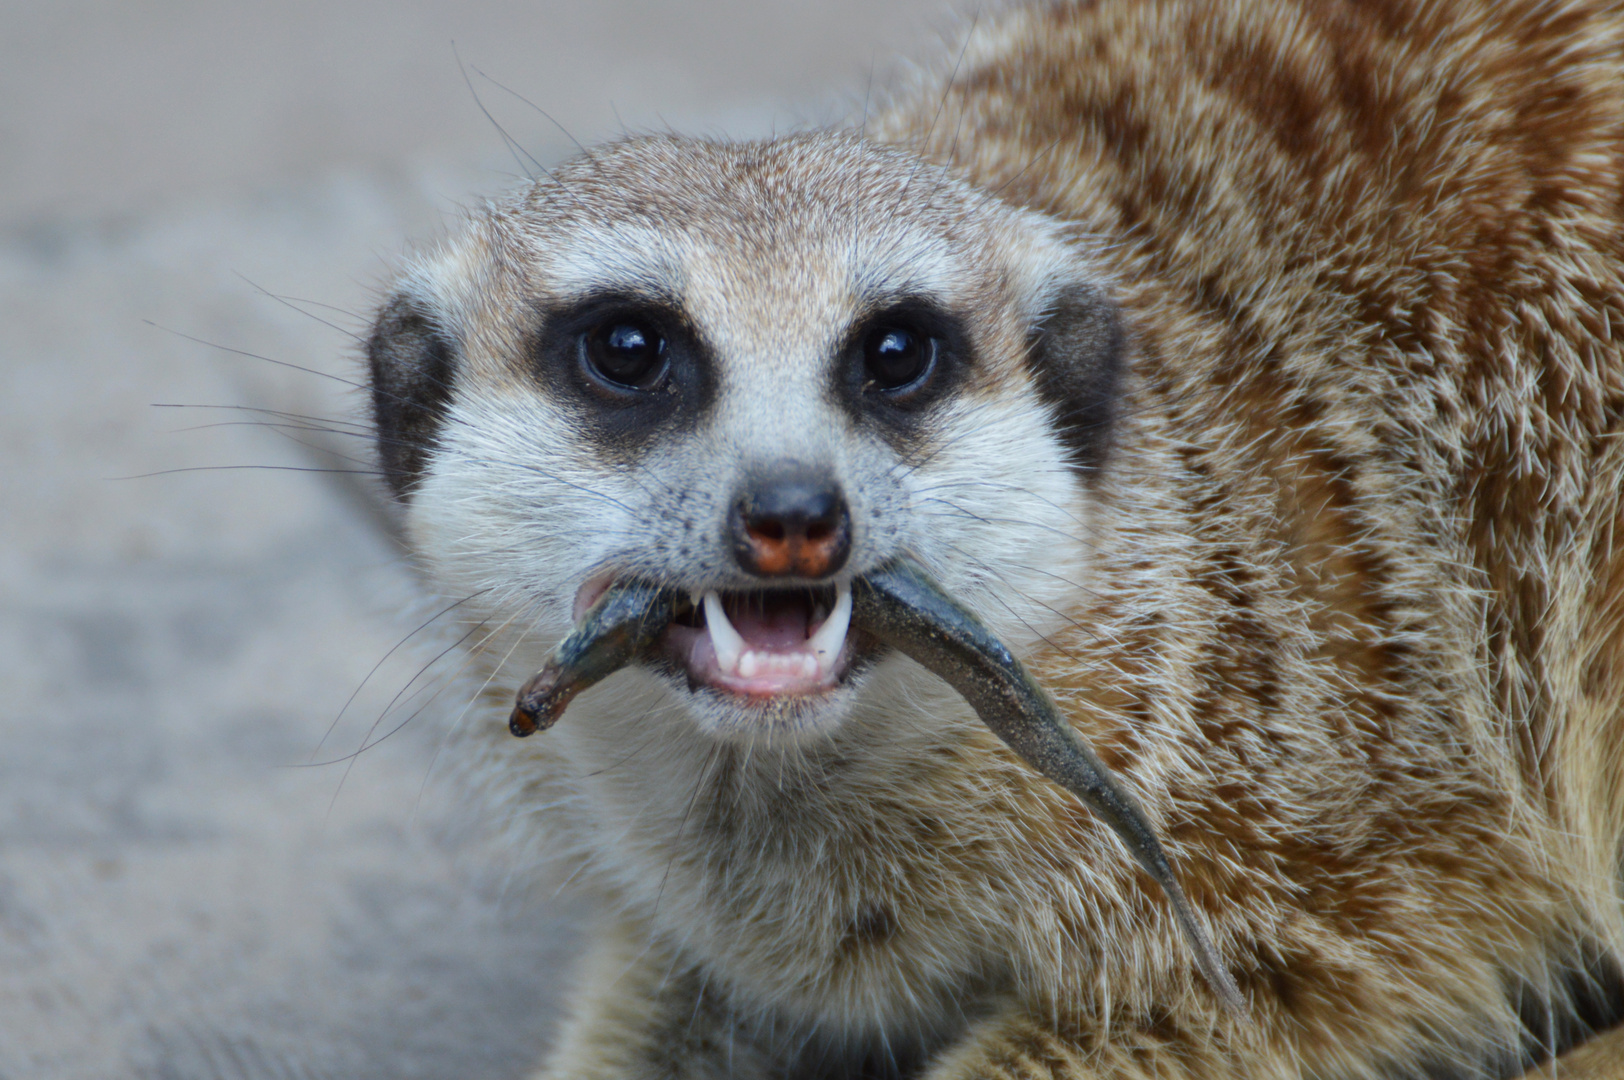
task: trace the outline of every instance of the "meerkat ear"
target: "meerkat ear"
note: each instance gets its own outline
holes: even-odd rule
[[[1099,287],[1076,283],[1063,289],[1053,300],[1046,315],[1033,330],[1026,361],[1039,395],[1053,410],[1059,433],[1073,466],[1087,476],[1101,469],[1108,455],[1127,340],[1118,308]]]
[[[407,498],[420,479],[429,454],[437,440],[448,407],[456,363],[455,346],[427,305],[418,298],[399,292],[383,305],[367,344],[375,438],[378,457],[391,490],[398,500]]]

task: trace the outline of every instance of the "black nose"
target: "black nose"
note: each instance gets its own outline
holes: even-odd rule
[[[800,472],[766,477],[750,484],[734,503],[731,522],[736,558],[743,569],[756,576],[822,578],[842,568],[850,553],[850,518],[847,504],[837,484],[825,477]]]

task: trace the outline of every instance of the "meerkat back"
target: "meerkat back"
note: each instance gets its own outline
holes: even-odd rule
[[[467,614],[482,679],[520,709],[465,742],[466,769],[522,851],[545,851],[600,916],[547,1077],[1504,1078],[1587,1042],[1597,1075],[1624,1076],[1624,1047],[1592,1037],[1624,1019],[1624,537],[1624,25],[1618,3],[1101,0],[1013,9],[975,23],[961,54],[860,128],[744,143],[639,137],[591,151],[485,210],[400,275],[369,342],[379,456],[426,576]],[[1070,785],[1050,754],[1010,734],[1035,713],[1054,717],[1091,779]]]

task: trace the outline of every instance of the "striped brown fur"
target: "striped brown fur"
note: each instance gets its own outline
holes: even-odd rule
[[[1137,347],[1117,465],[1108,475],[1124,562],[1043,668],[1102,741],[1149,728],[1178,746],[1183,760],[1157,778],[1172,835],[1214,917],[1227,920],[1275,1064],[1205,1065],[1195,1075],[1360,1074],[1375,1064],[1403,1072],[1426,1041],[1505,1042],[1504,983],[1599,950],[1615,1001],[1621,928],[1618,857],[1624,827],[1619,516],[1624,473],[1624,8],[1602,3],[1132,2],[1055,5],[978,28],[952,86],[889,118],[885,134],[951,163],[979,185],[1108,238]],[[1440,1048],[1424,1068],[1512,1069]],[[1096,691],[1133,654],[1133,691]],[[986,1066],[989,1074],[1042,1074],[1043,1066]]]
[[[886,700],[828,737],[786,750],[701,738],[642,674],[604,688],[589,717],[525,744],[482,743],[480,776],[526,828],[545,804],[555,847],[608,914],[549,1078],[916,1076],[925,1080],[1494,1079],[1514,1076],[1624,1020],[1624,4],[1594,0],[1097,0],[1006,9],[973,24],[963,49],[854,131],[745,146],[637,139],[593,154],[490,212],[407,290],[415,304],[479,287],[431,319],[472,358],[416,417],[475,416],[456,396],[481,383],[501,408],[531,393],[524,340],[549,272],[532,268],[574,214],[594,230],[665,215],[673,237],[707,236],[731,310],[787,311],[799,295],[770,261],[831,221],[923,220],[974,247],[977,215],[1018,232],[980,193],[1055,221],[1096,266],[1118,322],[1077,315],[1091,342],[1125,343],[1122,365],[1070,381],[1014,361],[1027,328],[998,304],[1014,286],[990,268],[972,291],[988,309],[966,401],[1049,400],[1087,521],[1073,541],[1088,572],[1026,651],[1027,664],[1150,816],[1249,1005],[1237,1016],[1198,978],[1162,896],[1085,809],[1018,761],[939,684]],[[490,584],[456,561],[500,549],[526,522],[480,534],[428,435],[397,481],[419,553],[452,592]],[[1624,1077],[1624,1036],[1589,1042],[1585,1077]],[[637,724],[660,733],[658,761],[622,754]],[[587,479],[636,472],[641,443],[621,453]],[[1070,386],[1111,388],[1068,412]],[[977,265],[996,268],[1007,251],[989,240]]]

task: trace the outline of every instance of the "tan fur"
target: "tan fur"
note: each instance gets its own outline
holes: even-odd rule
[[[1231,913],[1273,914],[1238,974],[1266,992],[1256,1003],[1311,1074],[1400,1050],[1419,1026],[1495,1022],[1469,1014],[1496,995],[1498,970],[1572,935],[1620,947],[1618,865],[1624,771],[1617,529],[1624,484],[1620,168],[1624,147],[1624,12],[1609,4],[1142,4],[1069,5],[1003,22],[969,56],[937,120],[928,97],[887,132],[952,160],[979,184],[1124,242],[1112,249],[1140,339],[1128,446],[1112,479],[1126,530],[1140,532],[1152,500],[1176,521],[1152,528],[1185,539],[1167,580],[1129,578],[1143,544],[1115,543],[1125,565],[1100,582],[1134,582],[1078,619],[1119,644],[1100,665],[1143,657],[1132,708],[1088,700],[1106,680],[1055,662],[1051,679],[1072,685],[1102,740],[1152,721],[1186,733],[1190,772],[1162,782],[1182,862]]]
[[[1611,1031],[1600,1035],[1557,1060],[1530,1071],[1528,1080],[1615,1080],[1624,1068],[1624,1029],[1615,1028]]]
[[[867,127],[867,136],[922,154],[999,201],[1056,218],[1121,306],[1132,345],[1110,464],[1075,500],[1083,538],[1054,552],[1078,565],[1061,617],[1019,644],[1029,666],[1145,808],[1250,1005],[1232,1016],[1197,976],[1162,898],[1082,806],[1019,763],[940,685],[877,704],[829,738],[784,751],[676,738],[661,749],[693,784],[652,792],[641,762],[594,772],[631,728],[486,746],[482,759],[527,829],[533,806],[554,806],[552,843],[602,900],[606,925],[549,1078],[853,1074],[854,1060],[933,1079],[1506,1076],[1571,1038],[1524,1028],[1568,1007],[1570,972],[1616,983],[1624,942],[1619,859],[1624,822],[1624,8],[1592,1],[1103,0],[1012,11],[977,23],[951,82],[931,79]],[[481,306],[461,312],[483,380],[522,397],[520,310],[550,219],[593,218],[601,185],[681,189],[721,161],[709,145],[663,142],[578,163],[472,231],[452,262],[480,283]],[[854,185],[901,217],[991,220],[985,265],[1025,257],[1001,209],[935,179],[900,198],[895,163],[842,177],[868,160],[848,137],[785,144],[782,185]],[[781,282],[726,235],[769,226],[778,211],[764,193],[760,220],[669,224],[721,237],[720,306],[789,303],[796,289],[751,301],[751,282]],[[593,718],[646,708],[647,678],[633,672],[598,690]],[[1017,367],[991,365],[973,396],[994,403],[1027,392]],[[481,542],[413,525],[425,561],[450,566],[443,545]],[[1624,1076],[1617,1038],[1591,1052],[1590,1076]],[[1013,315],[986,328],[990,354],[1020,351]],[[1017,286],[988,280],[972,292],[985,311],[1004,311]],[[625,876],[641,849],[667,876],[640,884]],[[417,290],[451,289],[443,260]]]

